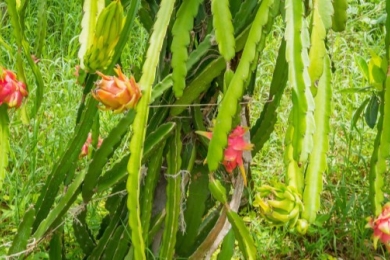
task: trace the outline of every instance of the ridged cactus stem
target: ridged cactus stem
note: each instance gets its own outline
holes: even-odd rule
[[[289,125],[286,132],[285,141],[285,146],[284,159],[286,170],[285,183],[289,186],[296,188],[300,194],[302,193],[304,182],[302,173],[299,167],[297,162],[294,158],[294,149],[293,142],[294,128],[292,120],[293,116],[293,111],[291,111],[289,118]]]
[[[323,175],[327,168],[327,158],[326,154],[329,148],[329,142],[328,135],[330,131],[330,122],[332,94],[331,83],[331,73],[330,60],[327,55],[324,60],[324,70],[318,84],[318,90],[315,99],[315,103],[316,107],[314,112],[316,128],[313,138],[313,149],[309,157],[309,162],[305,176],[305,186],[303,195],[304,209],[302,216],[311,223],[315,222],[317,212],[320,208],[320,197],[323,186]]]
[[[143,95],[136,109],[136,115],[133,126],[133,135],[130,142],[130,150],[131,154],[128,165],[128,177],[127,186],[128,198],[127,205],[129,212],[129,225],[131,229],[131,238],[134,248],[134,255],[135,259],[146,259],[145,254],[145,246],[140,217],[140,206],[139,202],[140,188],[140,172],[143,148],[145,137],[146,126],[149,110],[149,104],[151,96],[152,85],[155,79],[156,69],[159,59],[161,50],[169,22],[173,9],[175,0],[163,0],[157,15],[146,56],[145,62],[143,66],[142,75],[139,84],[143,91]]]
[[[308,52],[308,48],[310,45],[309,33],[304,15],[303,2],[289,0],[285,2],[286,16],[286,28],[285,32],[286,48],[286,59],[289,65],[288,73],[289,75],[289,83],[293,91],[292,94],[293,110],[292,123],[294,128],[292,137],[293,153],[293,157],[300,168],[306,163],[309,154],[313,146],[313,142],[312,137],[315,129],[314,114],[313,116],[314,106],[314,100],[310,90],[311,82],[308,70],[309,61]]]
[[[169,151],[166,159],[168,167],[167,170],[166,205],[165,207],[166,211],[165,225],[162,240],[160,252],[160,259],[173,259],[175,251],[176,239],[176,235],[179,225],[179,219],[181,203],[181,188],[182,178],[180,169],[182,161],[181,156],[182,147],[181,134],[181,124],[178,124],[174,136],[170,139],[169,146]]]
[[[23,219],[18,228],[18,230],[15,236],[11,246],[8,252],[8,257],[5,258],[7,259],[11,259],[11,255],[17,255],[27,247],[28,241],[30,237],[32,229],[32,225],[35,219],[35,209],[33,208],[29,208],[25,213]]]
[[[383,85],[383,90],[380,94],[382,101],[380,105],[380,116],[377,127],[378,130],[374,146],[374,150],[371,159],[370,178],[369,176],[370,184],[370,191],[369,196],[371,203],[373,214],[376,216],[380,214],[382,210],[382,205],[384,198],[383,190],[384,182],[384,175],[387,170],[386,160],[390,153],[390,141],[389,139],[390,131],[390,71],[389,66],[387,73],[387,77]],[[386,31],[387,31],[385,39],[386,57],[390,62],[390,52],[389,48],[390,44],[390,4],[387,0],[386,5],[387,18],[386,21]]]
[[[142,199],[142,210],[141,214],[142,218],[142,225],[144,234],[144,238],[147,244],[149,242],[147,241],[150,224],[150,220],[152,215],[153,201],[154,191],[157,185],[159,179],[159,175],[161,170],[164,148],[165,144],[158,149],[155,155],[151,159],[148,165],[148,170],[147,174],[145,178],[145,185],[143,190]]]
[[[12,29],[18,48],[16,56],[16,66],[18,77],[22,82],[27,82],[24,70],[24,63],[22,57],[22,52],[24,55],[31,68],[36,80],[36,95],[34,101],[34,107],[32,110],[31,117],[34,118],[38,111],[42,101],[44,84],[42,75],[37,65],[33,60],[31,56],[30,47],[28,41],[25,39],[22,27],[23,27],[22,20],[24,17],[22,14],[20,17],[17,8],[17,1],[13,0],[6,0],[8,14],[10,18],[13,30]]]
[[[17,14],[17,9],[16,4],[17,6],[16,0],[5,0],[5,1],[7,5],[7,11],[9,15],[13,29],[13,32],[16,39],[16,43],[17,43],[19,49],[22,49],[23,32],[21,26],[18,13]]]
[[[331,2],[333,3],[334,13],[332,17],[332,27],[333,31],[338,32],[344,31],[346,26],[347,21],[347,17],[348,1],[346,0],[335,0]]]
[[[216,171],[223,158],[223,154],[228,142],[228,135],[232,128],[233,119],[236,115],[237,111],[240,107],[236,106],[243,96],[246,85],[244,83],[249,77],[251,65],[254,61],[256,50],[263,33],[263,27],[267,24],[270,14],[270,10],[273,4],[274,0],[267,0],[262,2],[256,14],[256,16],[253,22],[242,54],[240,62],[226,92],[221,103],[209,147],[207,157],[207,161],[210,173]]]
[[[8,105],[4,104],[0,106],[0,188],[2,187],[3,181],[5,177],[7,165],[8,165],[9,140],[9,121],[7,109],[7,106]]]

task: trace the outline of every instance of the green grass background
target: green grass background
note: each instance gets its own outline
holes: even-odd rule
[[[343,89],[368,86],[354,62],[354,57],[357,53],[368,60],[372,51],[378,54],[384,54],[384,28],[380,21],[384,14],[385,1],[349,1],[347,30],[341,33],[330,32],[328,36],[329,52],[332,58],[334,71],[332,83],[334,91],[333,108],[331,119],[330,148],[328,155],[328,171],[324,179],[324,190],[321,197],[322,207],[316,224],[312,226],[306,236],[292,234],[282,228],[274,228],[267,226],[256,211],[249,207],[243,209],[242,214],[253,234],[262,259],[375,259],[390,259],[382,247],[374,250],[370,239],[371,231],[365,228],[365,218],[371,214],[368,198],[368,181],[369,163],[376,131],[371,129],[364,123],[364,119],[360,118],[355,129],[351,129],[351,119],[356,109],[364,99],[371,95],[371,92],[353,93],[344,93]],[[0,258],[7,250],[25,211],[37,200],[38,193],[53,165],[63,151],[73,131],[78,104],[82,94],[82,87],[76,84],[74,74],[78,61],[77,57],[81,15],[81,1],[66,1],[52,0],[47,7],[48,29],[42,56],[39,63],[45,82],[44,100],[38,116],[33,120],[24,123],[22,110],[10,112],[10,134],[11,150],[9,168],[3,187],[0,191]],[[283,145],[288,116],[287,112],[290,105],[289,94],[291,90],[287,89],[280,106],[276,128],[269,141],[252,162],[253,178],[257,185],[265,184],[272,180],[283,180]],[[279,43],[283,33],[282,21],[278,20],[269,36],[258,67],[257,90],[251,105],[251,116],[253,120],[257,118],[267,97]],[[125,48],[122,61],[125,72],[129,75],[131,66],[140,64],[148,35],[137,20]],[[25,33],[34,51],[37,29],[37,2],[32,0],[27,10]],[[4,2],[0,2],[0,32],[3,39],[12,49],[16,49]],[[97,231],[103,213],[104,194],[100,194],[90,206],[88,220],[93,230]],[[68,214],[64,226],[67,236],[67,259],[80,259],[80,252],[72,235],[72,215]],[[105,136],[117,121],[118,117],[109,112],[101,112],[101,136]],[[15,71],[15,52],[10,52],[0,44],[0,64]],[[35,91],[35,83],[30,69],[26,66],[27,81],[30,97],[25,104],[26,111],[32,108]],[[28,259],[47,259],[47,244],[42,242]],[[389,188],[388,184],[385,188],[385,195],[388,200]],[[79,164],[80,170],[87,163],[86,159]],[[124,144],[118,152],[126,148]],[[236,258],[241,259],[238,252]],[[386,184],[390,183],[387,176]]]

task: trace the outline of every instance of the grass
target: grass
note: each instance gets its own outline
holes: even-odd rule
[[[316,225],[312,226],[306,236],[292,234],[282,228],[273,228],[266,225],[257,212],[250,208],[245,208],[242,213],[253,234],[262,259],[371,259],[375,256],[381,259],[389,258],[382,247],[374,251],[370,238],[371,231],[365,228],[365,218],[371,214],[368,198],[368,177],[370,158],[376,131],[368,128],[362,118],[358,121],[356,129],[351,129],[351,121],[354,111],[370,93],[356,93],[342,94],[340,90],[353,87],[364,87],[366,83],[354,63],[354,55],[358,54],[368,60],[372,51],[383,55],[384,46],[383,27],[374,23],[384,12],[384,1],[362,1],[352,0],[348,9],[349,19],[346,32],[340,33],[330,33],[328,45],[334,64],[333,86],[334,92],[334,107],[331,120],[330,149],[328,156],[328,171],[324,180],[324,190],[322,194],[322,206]],[[6,252],[24,213],[37,199],[38,193],[53,165],[61,154],[74,128],[78,102],[82,94],[82,87],[75,84],[74,69],[77,64],[78,41],[77,36],[80,31],[81,7],[77,1],[52,1],[47,10],[48,16],[48,32],[39,66],[43,75],[46,89],[43,103],[37,118],[26,123],[20,111],[11,111],[11,149],[9,171],[0,194],[0,256]],[[274,179],[283,180],[284,167],[282,158],[284,137],[288,118],[289,94],[283,97],[279,111],[277,124],[273,133],[263,149],[253,160],[254,180],[258,186]],[[263,87],[256,95],[255,101],[251,106],[253,120],[257,117],[267,97],[274,64],[279,41],[283,34],[281,20],[267,41],[258,70],[258,85]],[[122,67],[127,68],[141,63],[147,35],[138,22],[124,51]],[[27,9],[26,34],[33,47],[36,33],[36,3],[31,3]],[[100,204],[105,200],[100,198],[90,205],[89,223],[94,231],[98,231],[98,224],[104,213]],[[0,28],[3,38],[14,48],[12,33],[7,15],[0,17]],[[0,64],[15,71],[15,60],[14,53],[7,52],[0,44]],[[118,118],[109,113],[101,113],[101,132],[102,136],[108,133]],[[26,104],[27,111],[31,108],[35,92],[35,85],[31,71],[27,69],[30,98]],[[67,243],[69,259],[80,259],[80,252],[76,250],[74,238],[70,234]],[[40,253],[32,254],[29,259],[46,259],[47,255],[44,244]],[[67,218],[64,227],[66,231],[71,230],[72,218]],[[4,12],[5,3],[0,3],[0,11]],[[384,191],[388,197],[389,191],[388,185]]]

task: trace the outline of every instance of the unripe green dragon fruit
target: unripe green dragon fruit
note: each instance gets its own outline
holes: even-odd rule
[[[124,17],[123,16],[123,8],[120,1],[117,0],[112,2],[105,8],[100,13],[96,24],[96,28],[93,41],[91,45],[86,52],[84,56],[84,66],[86,71],[92,73],[98,70],[103,70],[110,64],[114,51],[116,45],[119,39],[123,26]]]
[[[260,213],[267,221],[276,226],[287,226],[291,229],[295,228],[300,233],[305,233],[308,226],[306,222],[298,217],[303,210],[303,205],[300,194],[298,192],[294,187],[286,185],[282,183],[276,183],[272,186],[264,185],[259,188],[252,206],[259,207]]]

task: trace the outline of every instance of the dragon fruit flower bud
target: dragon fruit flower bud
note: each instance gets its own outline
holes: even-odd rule
[[[245,187],[247,184],[246,175],[243,163],[243,152],[252,150],[253,144],[245,142],[244,135],[248,130],[247,128],[241,126],[237,126],[228,136],[228,146],[225,148],[224,153],[223,165],[228,173],[232,173],[234,169],[238,167],[240,171],[244,181]],[[206,137],[206,138],[211,139],[212,135],[212,132],[207,132],[197,131],[196,133]]]
[[[376,249],[378,240],[380,240],[386,247],[389,252],[390,252],[390,202],[388,203],[387,203],[383,206],[382,211],[378,217],[374,219],[370,217],[366,219],[368,220],[368,222],[366,226],[368,228],[372,228],[374,232],[373,235],[374,248]]]
[[[89,133],[86,141],[82,147],[81,152],[79,156],[79,158],[81,158],[87,156],[89,153],[89,149],[92,144],[92,135],[93,134]],[[99,136],[98,141],[97,147],[98,149],[101,145],[103,141],[104,140],[100,137]]]
[[[96,73],[103,78],[96,83],[97,87],[92,92],[93,97],[104,105],[106,109],[112,110],[116,113],[120,113],[126,109],[130,109],[135,107],[142,94],[140,88],[133,77],[128,78],[122,73],[121,69],[118,65],[115,71],[118,77],[112,76],[108,76],[98,72]]]
[[[12,107],[18,108],[21,106],[23,98],[27,96],[28,94],[26,86],[23,82],[17,80],[16,76],[13,72],[6,69],[3,69],[0,75],[0,106],[4,103],[8,105],[8,108],[14,108]]]

